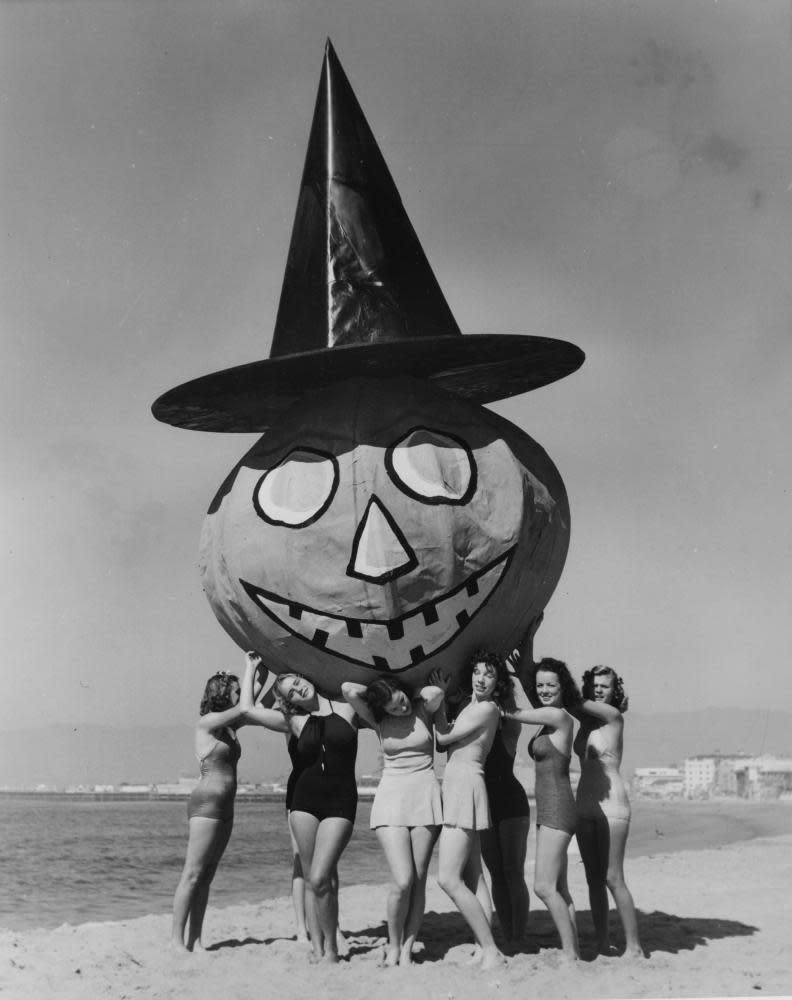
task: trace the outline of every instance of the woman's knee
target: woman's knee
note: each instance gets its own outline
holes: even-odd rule
[[[536,896],[543,901],[546,901],[558,893],[557,884],[543,877],[537,877],[534,882],[533,889]]]

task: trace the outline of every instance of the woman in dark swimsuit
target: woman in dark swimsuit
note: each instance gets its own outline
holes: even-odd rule
[[[306,879],[306,918],[314,960],[338,961],[338,890],[335,875],[338,861],[351,836],[357,805],[355,769],[358,738],[357,717],[349,704],[324,698],[310,681],[297,674],[281,674],[273,684],[274,693],[281,699],[287,713],[255,705],[243,695],[242,703],[247,721],[297,738],[292,761],[297,774],[290,803],[289,818]]]
[[[567,709],[580,705],[580,694],[565,664],[557,660],[546,658],[534,665],[526,656],[520,663],[520,678],[533,708],[504,712],[505,718],[542,727],[529,744],[529,753],[535,762],[535,785],[537,837],[534,891],[547,907],[559,933],[563,950],[570,959],[576,960],[580,957],[574,905],[567,885],[567,850],[576,827],[576,809],[569,778],[569,766],[572,750],[574,719]]]
[[[246,723],[240,701],[240,683],[236,676],[222,672],[211,677],[207,683],[200,708],[200,717],[195,729],[195,751],[200,764],[200,778],[188,801],[189,837],[185,864],[174,898],[171,943],[180,950],[195,951],[202,950],[201,935],[212,880],[232,832],[237,779],[237,765],[241,752],[235,731]],[[254,676],[258,658],[249,652],[242,686],[252,700]],[[188,921],[189,925],[186,945],[184,939]]]

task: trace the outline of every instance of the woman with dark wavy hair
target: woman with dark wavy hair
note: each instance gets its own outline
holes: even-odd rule
[[[491,969],[502,963],[504,958],[494,941],[490,925],[490,913],[484,906],[476,890],[480,877],[480,863],[474,879],[471,873],[471,862],[478,862],[480,852],[479,833],[492,824],[484,775],[484,764],[492,746],[500,719],[500,712],[511,691],[512,684],[502,657],[486,651],[476,651],[461,678],[461,693],[469,698],[450,726],[442,703],[435,717],[438,747],[447,747],[449,756],[443,779],[443,824],[439,844],[438,883],[453,901],[473,932],[479,951],[478,959],[483,969]],[[484,899],[489,906],[489,892]]]
[[[374,729],[380,740],[383,757],[383,769],[371,809],[370,822],[384,852],[391,874],[387,905],[388,942],[383,963],[388,966],[411,964],[413,948],[424,917],[426,885],[430,858],[442,821],[441,789],[434,770],[433,717],[444,697],[445,679],[436,672],[429,678],[440,682],[422,687],[415,696],[396,679],[388,677],[377,678],[367,686],[345,681],[341,686],[342,693],[360,718]]]
[[[534,891],[547,908],[559,933],[563,952],[572,960],[579,959],[579,946],[574,905],[567,885],[567,851],[576,827],[576,808],[569,777],[569,766],[572,750],[574,721],[570,712],[580,704],[580,693],[565,663],[546,657],[534,664],[524,645],[519,662],[520,678],[532,708],[504,712],[505,718],[541,727],[529,743],[528,751],[535,763],[535,786],[537,835]]]
[[[219,672],[208,679],[200,705],[200,716],[195,729],[195,752],[200,765],[200,778],[188,801],[189,838],[184,868],[174,896],[171,942],[179,950],[195,951],[202,950],[201,936],[211,883],[232,832],[237,779],[237,764],[242,752],[235,732],[246,723],[240,703],[240,680],[233,674]],[[255,671],[259,661],[256,654],[248,652],[242,688],[252,691]],[[185,937],[188,921],[187,942]]]
[[[578,821],[576,835],[586,873],[591,910],[600,954],[610,955],[608,889],[612,895],[624,929],[626,955],[643,958],[634,903],[624,877],[624,857],[631,816],[631,808],[625,785],[619,770],[622,758],[624,718],[628,702],[621,679],[611,667],[599,665],[585,671],[582,681],[583,701],[577,714],[581,724],[573,745],[580,760],[581,775],[577,790]]]

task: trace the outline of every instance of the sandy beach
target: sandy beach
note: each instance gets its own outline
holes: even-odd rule
[[[582,866],[577,857],[570,856],[570,884],[578,909],[584,960],[575,968],[563,964],[550,920],[542,905],[533,905],[530,942],[498,971],[489,975],[468,966],[471,939],[462,921],[434,880],[430,880],[422,944],[414,967],[387,970],[378,965],[384,940],[384,886],[343,886],[340,912],[350,948],[339,966],[310,966],[306,949],[292,939],[291,903],[286,899],[209,910],[204,934],[210,950],[200,955],[178,955],[168,949],[169,916],[164,915],[0,935],[0,994],[15,1000],[36,1000],[51,996],[70,998],[210,998],[229,994],[239,999],[324,997],[330,1000],[365,1000],[386,994],[389,1000],[411,1000],[423,996],[448,1000],[477,1000],[482,996],[534,996],[548,998],[780,996],[792,994],[789,930],[792,921],[792,834],[750,840],[710,849],[644,856],[630,859],[627,874],[638,907],[641,935],[649,957],[638,964],[616,957],[594,959],[592,931]]]

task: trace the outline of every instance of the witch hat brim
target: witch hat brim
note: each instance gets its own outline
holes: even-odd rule
[[[187,429],[248,432],[265,432],[285,409],[307,392],[350,377],[408,375],[431,379],[438,387],[481,404],[535,389],[568,375],[583,364],[584,352],[566,341],[525,335],[461,334],[401,202],[396,186],[336,55],[328,40],[269,359],[210,374],[173,388],[157,399],[151,408],[157,419]]]

